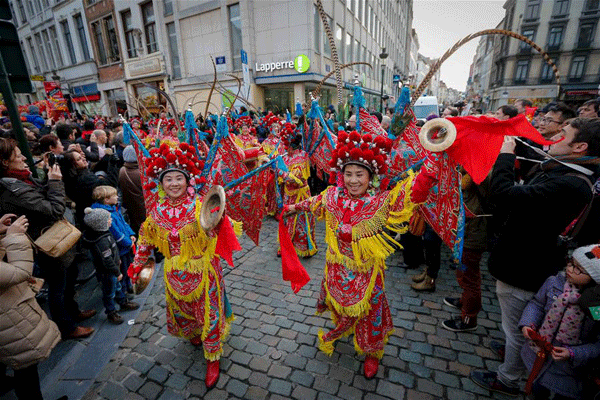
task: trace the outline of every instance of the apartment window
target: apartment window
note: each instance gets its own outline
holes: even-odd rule
[[[101,24],[99,20],[91,24],[92,31],[92,35],[95,47],[97,51],[99,65],[104,65],[108,63],[108,59],[105,45],[103,37]]]
[[[32,1],[30,0],[26,0],[26,4],[28,13],[30,17],[35,15],[33,8]]]
[[[540,8],[540,0],[528,0],[528,1],[525,12],[525,20],[534,20],[539,18]]]
[[[360,54],[360,46],[357,39],[354,39],[354,42],[352,54],[355,56],[350,59],[351,62],[357,61],[361,61]],[[357,68],[360,69],[360,66]]]
[[[569,9],[569,0],[556,0],[554,6],[553,12],[553,16],[564,16],[568,15]]]
[[[594,23],[585,23],[580,25],[578,43],[578,47],[583,48],[590,47],[593,41],[594,33]]]
[[[43,30],[45,31],[42,31],[42,37],[45,45],[45,49],[47,54],[49,58],[49,65],[52,69],[56,69],[56,63],[54,57],[51,41],[49,36],[47,30]]]
[[[585,10],[587,11],[594,10],[598,10],[600,4],[600,0],[587,0],[585,6]]]
[[[348,0],[347,3],[348,9],[353,13],[355,13],[356,9],[357,0]]]
[[[352,47],[353,43],[353,39],[351,35],[347,33],[346,32],[345,45],[345,56],[348,64],[354,61],[353,56],[353,49]]]
[[[176,34],[175,23],[170,23],[166,25],[169,42],[169,46],[170,56],[172,71],[173,79],[181,78],[181,74],[180,61],[178,51],[177,35]]]
[[[548,38],[548,50],[558,50],[561,46],[564,29],[564,27],[562,26],[552,26],[549,31]]]
[[[534,41],[535,37],[535,30],[533,29],[527,29],[522,32],[522,35],[531,40]],[[528,44],[522,41],[520,43],[520,49],[523,50],[530,50],[531,48]]]
[[[314,20],[314,45],[316,53],[320,53],[321,51],[320,47],[321,31],[320,33],[321,28],[321,24],[320,15],[316,6],[313,8]]]
[[[331,57],[331,47],[327,36],[325,32],[323,32],[323,51],[325,56]],[[333,19],[329,17],[327,17],[329,26],[331,28],[333,28]]]
[[[80,13],[74,17],[74,21],[78,32],[78,37],[80,44],[84,60],[89,60],[91,59],[88,46],[85,32],[85,28],[83,20]]]
[[[108,40],[108,54],[111,62],[117,62],[121,60],[120,54],[117,34],[115,25],[113,17],[109,16],[104,19],[104,26],[106,31],[106,35]]]
[[[572,80],[579,80],[583,77],[585,66],[586,60],[586,56],[576,56],[574,57],[573,57],[571,66],[570,71],[569,79]]]
[[[151,54],[158,51],[156,31],[155,15],[154,14],[152,1],[141,5],[143,19],[146,42],[147,53]]]
[[[553,69],[548,63],[544,62],[543,61],[542,71],[540,77],[540,82],[543,83],[550,83],[553,81],[554,77],[554,73]]]
[[[371,6],[368,6],[366,17],[366,26],[367,32],[372,32],[371,27],[372,14],[372,10]]]
[[[374,33],[374,14],[373,9],[370,5],[369,7],[369,11],[370,15],[369,17],[370,23],[370,30],[372,36]]]
[[[368,57],[366,46],[362,46],[362,57],[361,61],[366,62],[367,62],[371,59]],[[363,65],[363,72],[366,72],[369,67],[367,65]]]
[[[335,42],[336,48],[338,51],[338,61],[343,64],[344,56],[344,49],[342,43],[343,45],[343,30],[341,26],[340,25],[336,25],[335,36]]]
[[[529,71],[529,64],[530,64],[529,60],[519,60],[517,63],[516,68],[515,79],[515,83],[525,83],[527,79]]]
[[[132,15],[130,10],[126,10],[121,13],[122,22],[124,31],[126,44],[127,48],[127,54],[128,58],[133,58],[137,57],[137,51],[132,21]]]
[[[18,9],[19,11],[21,23],[23,23],[23,24],[27,21],[27,17],[25,11],[24,5],[22,0],[16,0]],[[15,18],[16,20],[16,15]]]
[[[39,63],[35,48],[31,36],[26,39],[33,61],[34,65],[34,72],[37,73],[41,72]]]
[[[72,65],[77,63],[76,57],[74,49],[72,37],[70,31],[69,25],[67,20],[64,20],[60,22],[61,27],[63,36],[64,36],[67,47],[67,51],[68,51],[71,64]]]
[[[36,12],[36,14],[38,14],[42,12],[42,8],[41,4],[39,0],[34,0],[33,4],[34,4]]]
[[[169,16],[173,14],[173,1],[171,0],[164,0],[163,4],[164,10],[164,16]]]
[[[35,34],[35,39],[37,46],[37,48],[40,52],[41,58],[43,71],[49,71],[50,69],[48,63],[48,59],[46,56],[46,52],[44,48],[40,34]]]
[[[64,64],[62,56],[61,48],[60,47],[57,34],[55,27],[51,27],[50,26],[49,31],[52,47],[52,49],[56,57],[56,60],[58,67],[62,67]]]
[[[229,20],[231,39],[231,47],[233,63],[233,70],[242,70],[241,53],[242,48],[243,50],[242,33],[242,24],[240,12],[240,3],[228,6],[229,12]]]
[[[365,18],[366,8],[366,4],[365,0],[360,0],[360,4],[359,11],[360,21],[363,26],[365,26]]]

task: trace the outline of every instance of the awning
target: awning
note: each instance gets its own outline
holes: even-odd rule
[[[599,90],[567,90],[565,93],[565,95],[573,96],[580,95],[600,95]]]
[[[91,83],[93,84],[88,84],[79,86],[71,87],[71,98],[73,102],[79,102],[96,101],[100,100],[100,93],[96,83]]]

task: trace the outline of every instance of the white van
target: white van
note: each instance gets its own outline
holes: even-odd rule
[[[436,96],[421,96],[415,103],[414,108],[414,112],[417,119],[426,120],[427,117],[433,114],[438,116],[440,115],[439,110],[438,101]]]

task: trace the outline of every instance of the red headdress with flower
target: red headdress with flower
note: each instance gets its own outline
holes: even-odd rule
[[[245,125],[249,127],[252,127],[252,118],[249,116],[242,116],[238,118],[237,118],[235,122],[235,125],[238,129]]]
[[[386,174],[388,167],[388,161],[392,146],[392,141],[386,137],[369,133],[362,134],[356,131],[347,132],[339,131],[337,145],[331,155],[330,167],[339,172],[348,164],[354,164],[362,166],[368,169],[373,173],[377,175]]]
[[[272,124],[277,123],[281,120],[275,115],[271,112],[270,111],[267,115],[262,118],[262,122],[265,126],[270,127]]]
[[[190,182],[192,186],[202,182],[201,172],[204,167],[204,161],[197,158],[195,150],[192,146],[184,142],[177,144],[176,142],[170,143],[165,141],[157,148],[149,149],[150,157],[145,158],[145,176],[152,180],[146,184],[145,189],[150,190],[154,189],[162,176],[166,173],[172,171],[178,171],[183,173]]]

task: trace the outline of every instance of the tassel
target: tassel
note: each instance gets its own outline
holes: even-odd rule
[[[279,237],[281,250],[282,270],[283,281],[290,281],[292,290],[296,293],[305,285],[310,281],[310,277],[301,263],[291,241],[287,227],[285,225],[284,218],[280,218],[279,223]]]
[[[242,250],[230,221],[226,214],[219,224],[217,236],[217,242],[215,252],[217,254],[222,258],[233,268],[234,266],[232,257],[233,251],[238,251]]]

